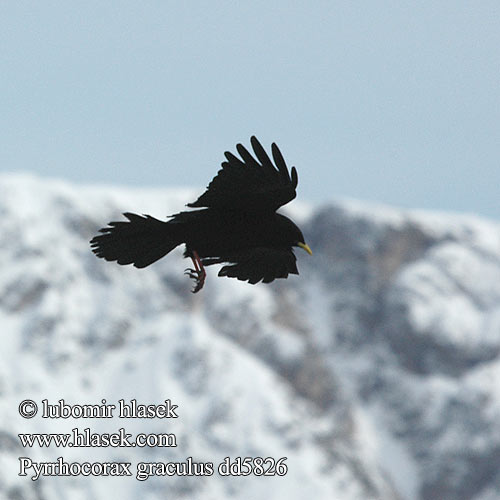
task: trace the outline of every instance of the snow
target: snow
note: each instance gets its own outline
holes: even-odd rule
[[[420,480],[418,467],[405,444],[391,434],[388,430],[389,426],[382,408],[376,404],[365,406],[359,405],[359,429],[358,440],[361,446],[367,447],[373,459],[392,479],[403,499],[410,500],[418,498],[418,491]]]
[[[193,297],[179,249],[144,271],[115,265],[94,258],[87,243],[99,228],[128,210],[161,218],[181,210],[198,195],[191,189],[137,189],[109,186],[76,186],[60,181],[46,181],[30,175],[0,176],[0,253],[3,265],[0,275],[0,318],[3,334],[0,375],[0,432],[8,445],[1,459],[0,496],[59,498],[196,498],[310,498],[426,500],[440,490],[444,499],[461,498],[484,500],[500,495],[497,484],[490,478],[488,461],[500,443],[500,393],[498,389],[500,340],[500,225],[472,216],[409,211],[345,200],[320,208],[295,202],[285,211],[313,236],[315,215],[325,214],[323,232],[342,220],[344,254],[337,260],[328,252],[340,241],[318,240],[313,257],[299,260],[300,275],[281,282],[256,286],[216,277],[217,268],[210,268],[205,290]],[[219,462],[226,456],[287,457],[288,473],[282,477],[203,477],[152,478],[141,483],[133,478],[43,478],[36,483],[17,475],[19,455],[51,461],[62,455],[68,460],[184,461],[190,455],[201,461]],[[136,398],[138,402],[159,404],[169,397],[179,408],[179,418],[169,421],[136,419],[80,421],[20,418],[17,405],[25,398],[69,401],[80,404]],[[122,426],[129,432],[175,432],[179,446],[174,449],[21,449],[17,439],[18,432],[66,432],[74,427],[91,427],[98,432],[115,431]],[[410,228],[422,232],[426,245],[407,253],[386,243],[389,229],[410,245],[417,245],[405,232]],[[448,472],[453,480],[443,486],[442,479]]]
[[[471,349],[487,348],[500,344],[500,332],[497,319],[500,312],[499,287],[495,284],[500,282],[500,261],[491,259],[485,259],[481,253],[457,243],[445,243],[427,254],[425,260],[418,261],[404,269],[398,278],[398,289],[400,294],[407,297],[410,317],[416,329],[424,334],[428,332],[439,332],[441,343],[463,344]],[[418,291],[418,295],[413,294],[414,289]]]

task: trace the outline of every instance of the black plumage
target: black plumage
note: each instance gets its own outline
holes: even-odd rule
[[[124,213],[127,221],[112,222],[90,241],[93,251],[97,256],[123,265],[132,264],[140,269],[148,266],[164,256],[180,244],[185,244],[184,257],[191,257],[194,267],[186,270],[186,274],[195,280],[194,293],[202,289],[206,275],[204,265],[225,264],[217,275],[236,278],[254,284],[260,281],[268,283],[278,278],[287,278],[289,274],[298,274],[293,247],[298,246],[312,254],[299,228],[288,218],[276,212],[278,208],[295,198],[298,178],[295,166],[289,171],[278,146],[271,144],[273,163],[257,139],[253,136],[250,141],[256,158],[240,143],[236,147],[241,159],[229,152],[225,153],[226,160],[203,194],[194,202],[186,205],[196,210],[184,211],[174,215],[164,222],[148,215]]]

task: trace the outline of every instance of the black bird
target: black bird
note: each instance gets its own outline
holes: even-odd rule
[[[221,263],[229,264],[221,268],[218,275],[236,278],[254,284],[260,281],[268,283],[277,278],[287,278],[289,274],[298,274],[295,256],[291,247],[297,246],[312,254],[299,228],[288,218],[276,212],[278,208],[295,198],[298,178],[295,166],[289,172],[280,150],[273,142],[271,149],[274,165],[256,137],[250,137],[255,159],[241,143],[236,146],[241,159],[229,152],[225,153],[226,160],[203,194],[194,202],[187,205],[198,210],[184,211],[172,216],[165,222],[150,216],[124,213],[128,221],[112,222],[90,241],[93,252],[99,257],[123,265],[132,264],[138,268],[144,268],[161,258],[183,242],[186,246],[184,256],[192,258],[193,268],[188,268],[185,273],[195,281],[194,294],[203,287],[206,275],[204,266]]]

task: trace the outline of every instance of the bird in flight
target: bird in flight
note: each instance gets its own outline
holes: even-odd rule
[[[278,147],[273,142],[271,149],[274,164],[256,137],[250,137],[254,156],[240,143],[236,147],[241,159],[229,152],[225,153],[226,160],[203,194],[194,202],[186,205],[194,210],[180,212],[169,217],[169,221],[161,221],[149,215],[123,214],[128,220],[112,222],[90,241],[92,250],[97,256],[122,265],[132,264],[138,268],[143,268],[157,261],[181,244],[185,244],[184,256],[192,259],[193,267],[186,269],[184,273],[194,280],[193,294],[202,289],[206,276],[205,266],[216,264],[227,264],[220,269],[218,276],[231,277],[254,284],[260,282],[269,283],[278,278],[287,278],[289,274],[298,274],[293,247],[297,246],[312,255],[311,249],[305,242],[302,232],[292,220],[276,212],[278,208],[295,198],[298,178],[295,166],[289,171]]]

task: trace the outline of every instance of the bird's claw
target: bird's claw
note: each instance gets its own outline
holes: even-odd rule
[[[191,268],[186,268],[184,274],[186,275],[193,279],[197,279],[198,277],[198,273],[200,273],[196,270]]]
[[[187,268],[184,273],[184,274],[188,276],[195,281],[195,285],[193,289],[191,291],[192,293],[196,293],[201,290],[204,284],[206,276],[206,272],[203,270],[198,270],[190,268]]]

